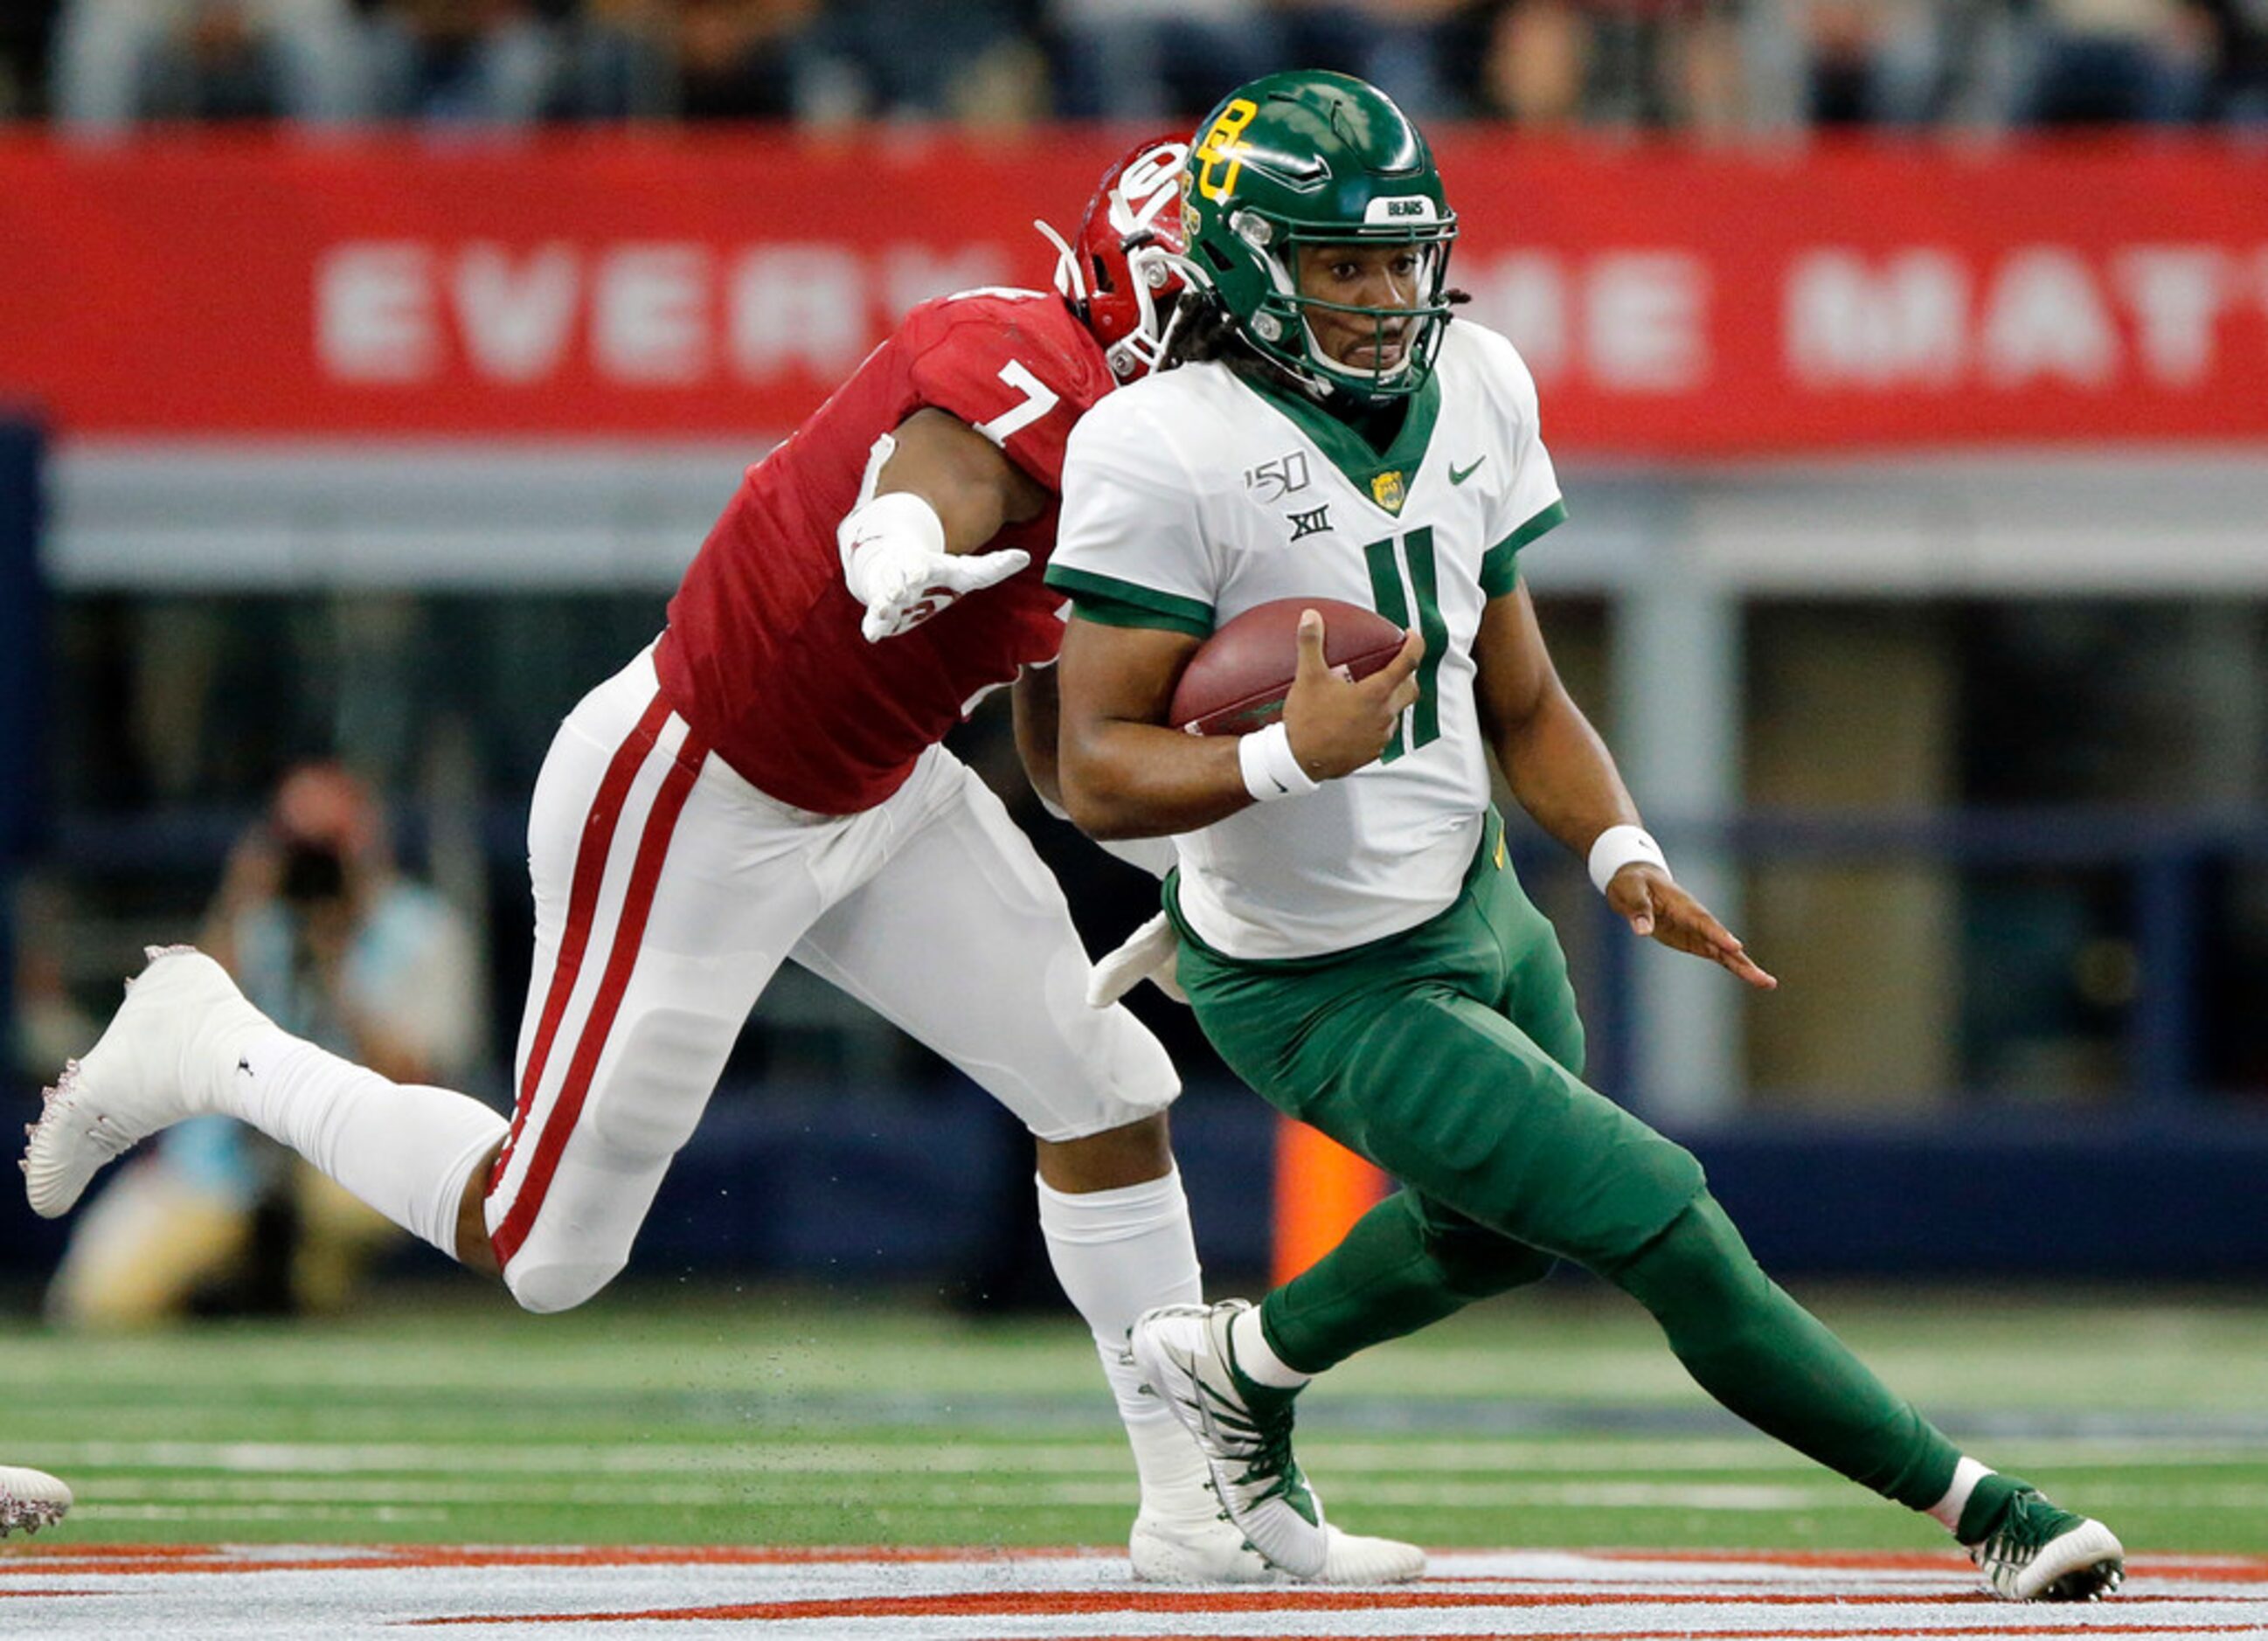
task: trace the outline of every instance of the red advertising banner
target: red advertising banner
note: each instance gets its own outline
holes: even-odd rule
[[[1090,131],[1042,130],[988,140],[879,133],[834,141],[779,134],[595,133],[490,143],[203,134],[78,148],[26,136],[0,140],[0,396],[43,406],[63,436],[760,438],[792,426],[913,302],[951,289],[1044,281],[1053,261],[1031,217],[1071,227],[1116,141]],[[1735,151],[1567,145],[1455,130],[1440,141],[1441,166],[1463,226],[1452,271],[1478,317],[1517,339],[1543,383],[1547,437],[1563,455],[1717,456],[2064,443],[2268,443],[2268,149],[2163,138],[1973,151],[1913,143]]]

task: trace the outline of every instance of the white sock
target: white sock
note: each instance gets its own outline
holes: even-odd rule
[[[1957,1533],[1962,1515],[1977,1482],[1993,1472],[1980,1462],[1964,1455],[1959,1460],[1948,1490],[1936,1504],[1929,1507],[1926,1512],[1946,1527],[1948,1532]]]
[[[270,1030],[246,1045],[229,1085],[236,1115],[294,1151],[370,1206],[453,1259],[457,1255],[457,1229],[462,1195],[475,1168],[504,1139],[508,1125],[499,1113],[471,1097],[439,1087],[397,1084],[281,1030]]]
[[[1262,1327],[1260,1311],[1256,1306],[1235,1315],[1230,1325],[1230,1342],[1236,1370],[1257,1384],[1280,1389],[1296,1389],[1307,1385],[1311,1376],[1285,1364],[1268,1343]]]
[[[1215,1511],[1202,1455],[1161,1401],[1140,1391],[1141,1379],[1125,1343],[1134,1320],[1153,1306],[1200,1303],[1203,1288],[1185,1195],[1177,1171],[1135,1186],[1091,1193],[1066,1194],[1036,1181],[1041,1225],[1059,1284],[1090,1328],[1134,1453],[1145,1508],[1172,1515],[1210,1518]]]

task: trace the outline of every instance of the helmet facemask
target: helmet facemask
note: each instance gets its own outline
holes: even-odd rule
[[[1241,327],[1249,342],[1313,392],[1340,391],[1370,401],[1395,398],[1418,391],[1428,374],[1452,308],[1446,294],[1448,254],[1457,228],[1454,215],[1418,228],[1402,220],[1381,225],[1375,232],[1342,224],[1301,224],[1242,210],[1230,213],[1229,227],[1265,274],[1270,284]],[[1418,263],[1408,276],[1407,302],[1389,307],[1352,305],[1301,292],[1299,277],[1300,251],[1307,247],[1373,247],[1382,246],[1412,249]],[[1400,342],[1391,364],[1374,363],[1369,370],[1341,361],[1328,352],[1310,318],[1321,313],[1370,320],[1373,361],[1382,360],[1389,340]]]
[[[1178,254],[1155,240],[1129,245],[1124,256],[1129,284],[1139,317],[1133,329],[1106,349],[1106,357],[1116,379],[1123,382],[1147,374],[1157,367],[1172,339],[1180,294],[1185,287],[1184,265]]]

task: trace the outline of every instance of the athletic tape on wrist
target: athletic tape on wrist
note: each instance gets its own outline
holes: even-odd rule
[[[1588,874],[1595,887],[1603,894],[1612,879],[1623,867],[1636,863],[1650,864],[1669,875],[1665,856],[1655,840],[1641,828],[1631,824],[1618,824],[1606,828],[1594,842],[1587,857]]]
[[[1286,728],[1280,721],[1263,729],[1241,737],[1238,750],[1240,769],[1247,791],[1256,801],[1264,802],[1314,791],[1321,784],[1304,771],[1290,747]]]

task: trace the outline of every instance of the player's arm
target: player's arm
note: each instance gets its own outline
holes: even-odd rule
[[[1049,492],[975,429],[946,411],[927,407],[914,413],[873,446],[858,503],[837,527],[846,585],[868,609],[861,629],[871,643],[909,630],[964,594],[996,585],[1026,567],[1030,556],[1020,549],[984,550],[1001,528],[1036,518],[1049,506]]]
[[[1524,585],[1489,601],[1475,644],[1478,704],[1483,727],[1516,800],[1546,831],[1586,859],[1609,828],[1639,826],[1638,812],[1602,740],[1567,692],[1550,659]],[[1663,864],[1640,859],[1623,865],[1603,887],[1609,903],[1642,936],[1649,935],[1675,949],[1709,958],[1752,985],[1767,990],[1778,984],[1700,903],[1675,884]]]
[[[939,516],[947,555],[978,554],[1005,526],[1030,521],[1047,510],[1049,492],[1020,467],[1000,448],[959,418],[935,408],[924,408],[907,418],[892,434],[894,449],[878,469],[873,496],[907,495],[920,497]]]
[[[1027,666],[1022,668],[1013,684],[1011,695],[1015,745],[1030,784],[1045,806],[1058,814],[1064,813],[1058,765],[1059,702],[1056,666]]]
[[[1079,828],[1099,839],[1145,837],[1190,831],[1218,821],[1261,799],[1243,744],[1259,737],[1198,737],[1167,726],[1174,685],[1203,640],[1183,632],[1086,621],[1075,614],[1067,629],[1058,667],[1061,691],[1060,775],[1064,804]],[[1334,675],[1323,659],[1322,619],[1312,614],[1300,628],[1298,667],[1283,716],[1284,739],[1307,784],[1342,776],[1375,760],[1417,689],[1413,675],[1424,646],[1413,631],[1395,660],[1366,679],[1352,682]]]
[[[1012,695],[1016,745],[1027,777],[1045,808],[1058,819],[1071,819],[1063,799],[1059,775],[1060,702],[1056,666],[1026,666],[1018,676]],[[1173,868],[1177,855],[1168,836],[1119,839],[1090,839],[1107,853],[1161,880]]]

